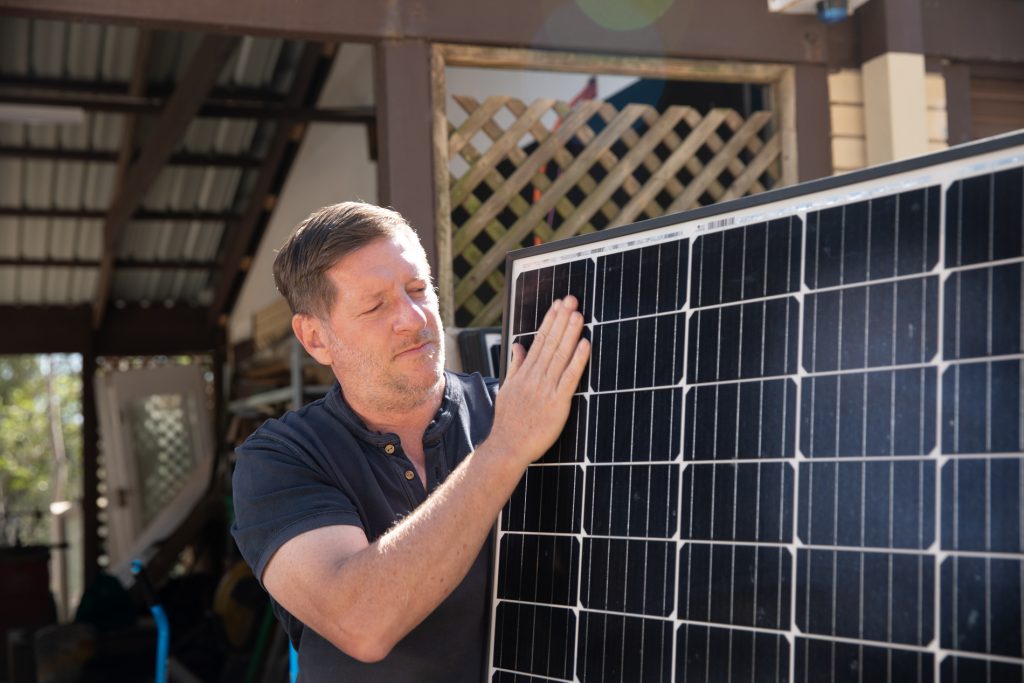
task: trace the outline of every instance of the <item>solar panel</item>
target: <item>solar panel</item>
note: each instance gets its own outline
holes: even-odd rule
[[[497,522],[488,680],[497,683],[536,681],[995,681],[1024,679],[1024,363],[1022,301],[1024,268],[1024,133],[513,253],[506,264],[509,287],[502,340],[529,344],[551,300],[572,292],[579,300],[593,348],[565,430],[551,451],[529,468]]]

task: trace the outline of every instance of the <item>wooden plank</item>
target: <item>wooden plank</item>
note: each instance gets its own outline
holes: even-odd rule
[[[442,44],[447,65],[513,69],[535,69],[564,72],[618,74],[649,78],[706,81],[725,83],[770,83],[779,80],[786,66],[779,64],[704,61],[688,59],[651,59],[642,57],[606,56],[593,54],[556,52],[510,48],[497,48],[466,45]]]
[[[670,107],[652,127],[648,129],[633,148],[621,160],[614,170],[602,179],[598,186],[579,207],[571,219],[562,224],[555,233],[555,240],[575,235],[578,230],[621,185],[624,178],[630,176],[647,155],[660,143],[668,131],[672,130],[684,116],[686,110],[681,107]]]
[[[740,130],[736,132],[721,151],[708,163],[700,174],[693,179],[682,195],[676,198],[668,208],[667,213],[678,212],[692,207],[703,192],[712,179],[716,178],[726,167],[729,159],[745,146],[749,137],[758,133],[771,119],[771,114],[767,112],[757,112],[751,116]]]
[[[649,178],[641,190],[623,209],[616,221],[615,225],[623,225],[634,221],[640,212],[648,207],[670,178],[674,177],[682,166],[704,145],[707,138],[722,122],[730,110],[717,108],[711,110],[664,162],[661,168]]]
[[[103,320],[112,283],[113,265],[125,227],[176,146],[180,138],[202,104],[239,40],[235,37],[206,35],[183,72],[178,85],[152,130],[160,132],[149,137],[127,175],[127,182],[119,189],[108,212],[104,229],[103,261],[93,302],[93,326],[98,329]]]
[[[529,212],[510,227],[507,234],[489,250],[482,261],[456,286],[455,299],[457,305],[467,297],[486,276],[487,271],[497,268],[510,248],[521,240],[526,233],[554,205],[555,201],[573,186],[578,178],[590,168],[599,154],[617,141],[622,130],[632,125],[648,105],[631,104],[624,108],[613,123],[605,127],[592,143],[579,154],[571,166],[565,170],[552,185],[547,195],[542,195],[540,201],[534,204]],[[587,120],[600,103],[587,103],[580,106],[547,142],[557,137],[563,130],[570,131],[581,122]]]
[[[431,46],[430,57],[431,100],[433,109],[431,134],[433,151],[432,184],[435,197],[434,220],[437,261],[434,276],[438,289],[439,311],[442,322],[446,325],[454,325],[454,276],[452,272],[453,259],[449,169],[450,159],[448,152],[448,123],[445,108],[446,97],[445,76],[445,64],[442,52],[437,46]]]
[[[775,161],[781,152],[780,136],[777,132],[762,149],[758,155],[749,163],[743,173],[736,178],[726,193],[722,196],[721,201],[725,201],[742,196],[747,193],[758,177],[765,172],[769,165]]]
[[[782,174],[780,180],[782,186],[796,184],[800,179],[800,161],[798,151],[796,73],[794,67],[786,67],[782,75],[773,86],[774,111],[777,129],[781,134],[781,166]],[[826,145],[828,137],[826,133],[810,141],[810,145]],[[823,96],[822,107],[825,101]],[[753,120],[753,115],[748,121]],[[823,110],[820,116],[824,116]]]
[[[547,98],[541,98],[530,104],[525,114],[514,122],[499,139],[495,141],[483,155],[478,163],[459,179],[455,186],[451,188],[450,196],[453,207],[459,205],[481,180],[489,168],[499,163],[502,158],[506,156],[511,148],[519,146],[528,129],[552,108],[554,100]],[[459,249],[457,239],[455,250]]]
[[[474,239],[487,222],[499,213],[508,202],[511,195],[519,192],[536,172],[553,157],[556,151],[563,146],[572,137],[574,129],[582,122],[588,120],[600,106],[600,102],[587,102],[574,111],[559,129],[542,143],[530,156],[529,160],[516,170],[507,180],[501,191],[489,197],[477,212],[466,222],[455,236],[453,247],[455,252],[461,251],[461,247]]]
[[[500,323],[501,317],[503,311],[505,296],[496,296],[476,313],[470,322],[469,327],[480,327],[495,326]]]
[[[453,100],[457,102],[469,115],[465,121],[449,134],[448,143],[448,157],[451,158],[460,153],[463,146],[468,143],[493,116],[512,98],[505,96],[493,96],[486,98],[483,104],[477,103],[475,99],[457,95],[453,95]]]

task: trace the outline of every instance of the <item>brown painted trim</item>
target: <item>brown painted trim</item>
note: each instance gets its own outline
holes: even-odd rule
[[[178,306],[170,308],[156,306],[146,307],[132,305],[121,308],[113,307],[109,310],[102,329],[93,333],[91,329],[91,307],[87,305],[65,306],[18,306],[2,305],[0,309],[0,319],[4,324],[5,334],[0,336],[0,354],[39,353],[85,353],[91,349],[95,355],[145,355],[207,352],[215,347],[216,339],[213,329],[206,324],[205,309]]]
[[[965,64],[946,64],[943,69],[945,81],[948,145],[954,145],[964,143],[972,140],[971,111],[971,67]]]
[[[218,325],[225,314],[230,313],[239,287],[238,276],[244,274],[243,262],[254,250],[254,236],[261,233],[276,201],[276,194],[305,131],[305,126],[291,126],[282,121],[277,125],[262,167],[251,190],[247,206],[240,220],[227,231],[222,259],[223,269],[215,287],[207,318],[210,325]],[[317,68],[325,51],[324,45],[309,43],[304,47],[298,63],[286,104],[290,106],[305,105],[312,87],[319,88],[314,82]],[[333,55],[333,48],[327,50]]]
[[[822,66],[800,65],[795,67],[796,91],[796,122],[798,153],[798,177],[800,182],[830,176],[833,172],[831,154],[831,127],[827,69]]]
[[[398,210],[418,233],[433,273],[451,265],[439,263],[436,242],[433,143],[433,110],[431,73],[432,63],[430,44],[419,40],[385,40],[377,46],[375,66],[375,99],[378,111],[377,125],[378,145],[378,202]]]
[[[928,54],[944,57],[954,62],[1000,62],[1024,65],[1024,40],[1021,35],[1024,24],[1024,3],[1017,0],[944,0],[940,2],[929,0],[929,10],[922,15],[925,49]]]
[[[284,12],[277,3],[225,0],[215,3],[173,0],[0,0],[0,9],[23,16],[121,23],[170,29],[231,32],[325,41],[364,41],[405,40],[530,47],[538,49],[670,57],[825,63],[830,35],[855,33],[852,21],[828,28],[813,15],[769,13],[765,1],[721,0],[705,3],[671,2],[662,14],[643,26],[586,14],[581,3],[525,0],[514,2],[480,2],[476,0],[412,0],[401,2],[367,2],[363,0],[293,0]],[[853,40],[840,40],[839,47],[855,44]]]
[[[925,50],[925,45],[922,20],[923,12],[921,5],[922,0],[872,0],[858,9],[855,15],[860,34],[860,59],[861,63],[888,52],[923,54]]]
[[[207,35],[198,46],[182,73],[175,92],[168,100],[162,113],[155,123],[153,130],[159,132],[147,139],[126,175],[126,182],[120,186],[108,212],[104,229],[104,247],[93,307],[93,326],[99,328],[103,320],[112,283],[114,259],[123,233],[132,216],[140,205],[144,196],[160,172],[212,87],[225,63],[234,51],[240,39],[221,36]]]
[[[433,183],[435,201],[434,214],[435,242],[439,267],[434,270],[439,302],[439,309],[442,321],[447,326],[454,326],[454,287],[450,186],[451,178],[448,139],[448,121],[446,107],[446,67],[443,47],[434,44],[431,48],[431,100],[433,104],[433,127],[432,136],[433,158]]]

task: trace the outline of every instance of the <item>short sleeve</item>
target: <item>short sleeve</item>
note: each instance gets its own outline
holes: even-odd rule
[[[341,525],[364,527],[354,504],[337,483],[332,480],[295,446],[273,436],[263,435],[258,431],[236,450],[237,457],[232,481],[235,518],[231,531],[241,554],[260,581],[267,564],[276,551],[288,541],[305,532],[328,526]]]

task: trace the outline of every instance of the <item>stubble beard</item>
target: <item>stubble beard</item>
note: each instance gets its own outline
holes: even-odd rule
[[[435,362],[431,378],[416,382],[370,354],[364,354],[345,349],[337,338],[332,335],[329,341],[333,358],[344,359],[344,366],[357,369],[357,381],[364,383],[363,399],[371,403],[375,409],[381,412],[400,412],[414,409],[435,398],[444,390],[444,347],[434,336],[425,328],[410,345],[432,342],[435,346]]]

